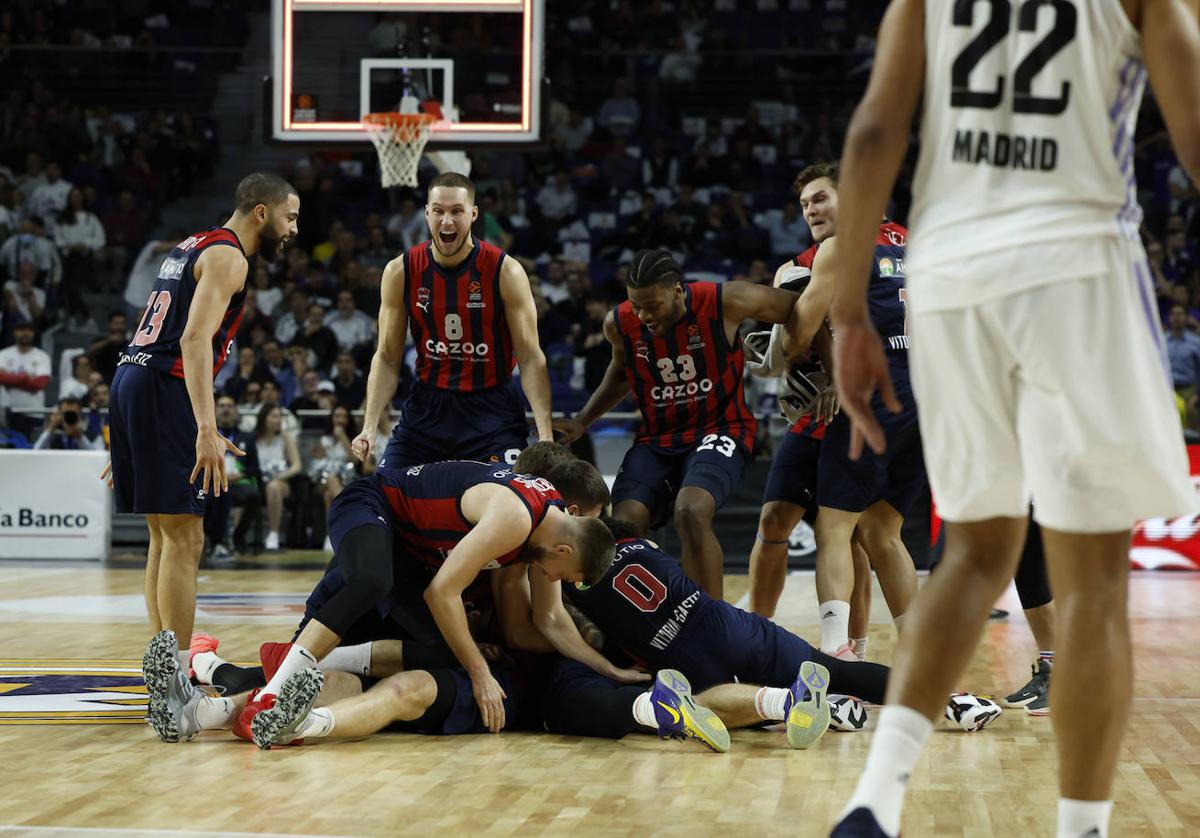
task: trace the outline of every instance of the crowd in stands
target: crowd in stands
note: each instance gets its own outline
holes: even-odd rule
[[[555,82],[544,147],[534,151],[483,151],[471,153],[480,216],[473,233],[519,258],[530,277],[558,410],[574,410],[598,384],[610,357],[601,322],[622,291],[629,258],[641,247],[669,247],[690,279],[771,281],[777,267],[811,244],[791,187],[795,173],[806,164],[837,157],[855,97],[837,86],[868,68],[880,3],[849,4],[838,0],[721,0],[705,3],[598,1],[548,5],[548,41]],[[35,80],[11,85],[0,109],[0,277],[4,290],[0,347],[0,397],[10,410],[7,426],[41,447],[92,447],[102,438],[108,384],[134,319],[140,315],[164,252],[191,230],[151,232],[165,196],[193,190],[215,163],[215,137],[203,118],[190,112],[123,112],[62,98]],[[257,452],[241,461],[232,504],[250,515],[212,523],[212,542],[232,548],[253,528],[244,523],[265,512],[263,544],[311,542],[320,538],[320,508],[356,470],[348,453],[374,342],[382,270],[389,259],[427,238],[422,190],[382,190],[372,150],[364,151],[315,153],[293,160],[280,172],[296,186],[301,200],[300,235],[280,261],[253,264],[247,309],[234,352],[215,380],[222,427]],[[1146,97],[1136,159],[1151,283],[1165,327],[1172,374],[1189,424],[1200,414],[1200,273],[1200,196],[1174,159],[1151,97]],[[796,12],[817,15],[821,49],[840,49],[841,58],[782,57],[770,77],[732,104],[691,95],[731,61],[729,50],[784,47],[784,43],[731,43],[723,33],[757,31],[754,27],[719,25],[724,15]],[[36,346],[47,325],[72,322],[97,334],[94,344],[63,366]],[[123,284],[125,309],[111,314],[104,329],[92,325],[80,290]],[[638,32],[639,45],[597,64],[596,53]],[[909,204],[906,170],[890,213],[903,224]],[[16,411],[53,403],[63,398],[49,419]],[[284,516],[282,510],[302,507],[315,514]],[[761,26],[763,38],[779,39],[779,30]],[[422,183],[437,172],[425,162]]]

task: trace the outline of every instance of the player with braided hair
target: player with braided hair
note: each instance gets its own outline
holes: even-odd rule
[[[682,271],[668,250],[639,250],[630,265],[627,299],[605,317],[604,332],[612,346],[612,359],[600,385],[576,417],[555,423],[568,444],[631,393],[643,421],[618,473],[612,496],[615,517],[629,522],[642,534],[663,523],[673,510],[682,546],[682,563],[687,574],[717,600],[723,591],[723,553],[712,529],[712,518],[740,479],[747,461],[752,457],[756,423],[745,402],[743,382],[744,354],[738,328],[746,318],[780,324],[797,335],[799,296],[786,290],[743,282],[684,282]]]

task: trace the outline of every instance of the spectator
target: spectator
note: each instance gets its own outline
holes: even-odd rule
[[[301,392],[289,405],[291,412],[296,413],[303,411],[315,411],[320,409],[318,398],[318,388],[324,384],[328,385],[329,392],[333,392],[334,388],[331,382],[323,382],[318,372],[314,370],[309,370],[301,377]],[[301,429],[305,431],[315,431],[324,429],[327,423],[325,418],[317,415],[298,416]]]
[[[264,404],[259,408],[254,435],[261,472],[264,483],[268,522],[268,531],[265,541],[265,550],[274,551],[280,549],[280,532],[282,523],[284,503],[293,493],[289,481],[301,472],[301,461],[296,435],[282,430],[283,413],[278,404]]]
[[[553,178],[548,178],[541,190],[537,194],[536,200],[543,218],[553,222],[561,222],[575,216],[577,209],[577,197],[570,183],[568,174],[561,170],[554,173]]]
[[[243,431],[252,433],[256,425],[258,413],[262,405],[262,389],[265,381],[251,380],[246,385],[238,404],[241,418],[239,426]]]
[[[622,136],[616,138],[611,149],[601,162],[601,173],[611,188],[619,193],[623,193],[637,188],[640,184],[640,166],[636,158],[632,156],[628,150],[626,139]]]
[[[241,345],[238,350],[235,370],[224,386],[224,392],[232,397],[238,402],[242,401],[248,384],[252,381],[260,383],[269,375],[259,366],[254,349],[250,346]]]
[[[539,343],[543,350],[566,339],[570,332],[571,324],[555,307],[551,306],[540,287],[533,287],[532,291],[538,322],[538,333]]]
[[[24,200],[27,205],[38,188],[47,182],[47,178],[43,168],[42,157],[37,151],[30,151],[26,156],[25,171],[17,180],[17,188],[22,193]]]
[[[642,182],[644,187],[663,188],[673,188],[678,184],[679,170],[678,159],[668,151],[665,139],[661,136],[656,136],[653,141],[653,151],[642,159]]]
[[[364,266],[357,285],[349,289],[353,293],[355,301],[355,307],[373,320],[377,319],[381,302],[381,292],[382,268]]]
[[[272,286],[270,273],[265,263],[261,260],[256,260],[253,276],[253,287],[255,303],[255,310],[262,316],[273,319],[275,313],[282,304],[283,300],[283,291],[280,287]]]
[[[101,381],[92,385],[87,392],[87,409],[86,413],[87,425],[86,433],[90,440],[101,440],[103,448],[109,448],[109,416],[108,412],[109,404],[110,388],[108,384]]]
[[[418,211],[418,204],[412,197],[405,197],[402,202],[400,211],[392,216],[387,220],[386,227],[389,234],[400,242],[402,249],[407,250],[424,241],[428,238],[428,226],[424,214]]]
[[[290,403],[295,396],[297,384],[294,370],[278,341],[269,339],[264,342],[262,349],[261,367],[277,385],[280,395],[279,403],[284,404]]]
[[[240,458],[227,450],[224,461],[230,490],[208,500],[204,523],[205,536],[209,544],[209,559],[216,566],[232,562],[234,551],[245,550],[244,535],[250,523],[258,519],[262,506],[262,477],[259,466],[257,449],[253,435],[239,429],[240,418],[235,398],[223,393],[215,401],[216,421],[219,433],[246,453]],[[230,537],[230,517],[239,511]]]
[[[368,232],[367,243],[358,260],[365,267],[375,267],[382,268],[397,255],[393,248],[388,246],[385,228],[378,226],[372,226]]]
[[[799,211],[798,202],[790,200],[784,206],[781,215],[771,215],[768,220],[767,228],[770,239],[772,259],[776,265],[791,259],[809,247],[810,236],[807,225]]]
[[[604,101],[596,115],[596,122],[616,137],[627,137],[635,131],[639,120],[640,110],[637,100],[633,96],[630,80],[622,77],[615,81],[613,95]]]
[[[312,351],[316,358],[316,368],[321,371],[330,369],[338,352],[338,340],[332,330],[325,325],[325,308],[319,304],[314,303],[308,306],[308,314],[302,330],[293,338],[292,345],[302,346]]]
[[[540,290],[549,304],[555,305],[567,299],[569,295],[565,282],[566,276],[565,263],[560,259],[551,259],[547,267],[544,280],[540,285]]]
[[[480,210],[479,217],[472,231],[476,237],[496,246],[503,250],[508,251],[513,245],[513,236],[505,229],[497,215],[497,197],[495,191],[490,190],[480,198]]]
[[[30,215],[44,219],[48,225],[53,225],[53,220],[67,207],[68,195],[73,187],[72,183],[62,179],[62,171],[58,162],[52,161],[47,164],[45,171],[45,182],[38,186],[29,197],[27,210]]]
[[[337,353],[336,366],[336,373],[333,379],[333,383],[336,397],[336,403],[352,410],[358,409],[365,399],[366,395],[366,385],[364,377],[359,370],[352,354],[347,351]]]
[[[45,428],[34,444],[34,449],[45,450],[104,450],[103,439],[91,440],[86,434],[87,425],[80,401],[73,397],[60,398],[54,412],[50,415]]]
[[[1200,379],[1200,337],[1188,329],[1188,314],[1185,306],[1176,304],[1170,310],[1166,342],[1174,388],[1176,392],[1189,406],[1189,411],[1193,408]]]
[[[87,382],[92,371],[90,357],[85,353],[80,353],[72,358],[72,377],[60,383],[58,391],[60,398],[69,396],[81,399],[87,395],[92,386]]]
[[[610,363],[612,355],[611,348],[603,331],[603,323],[610,307],[608,300],[593,291],[586,295],[586,318],[577,325],[574,338],[575,356],[583,361],[583,390],[588,393],[594,392],[599,386]]]
[[[303,326],[307,317],[309,302],[308,296],[303,290],[292,290],[287,297],[288,311],[278,318],[275,329],[275,338],[283,345],[290,345]]]
[[[339,405],[333,408],[323,423],[325,432],[311,448],[309,474],[314,484],[320,487],[326,515],[333,500],[341,492],[345,485],[357,477],[351,448],[351,441],[358,433],[353,426],[350,412],[345,406]],[[323,548],[328,552],[332,552],[332,546],[327,535]]]
[[[1165,243],[1164,274],[1174,282],[1181,284],[1192,284],[1195,280],[1195,257],[1188,245],[1186,233],[1186,225],[1183,216],[1176,214],[1169,217],[1166,226]]]
[[[126,315],[122,312],[114,311],[109,314],[106,334],[93,343],[88,352],[94,370],[100,372],[106,382],[111,383],[121,355],[128,347],[130,339]]]
[[[97,328],[94,320],[90,316],[82,294],[84,287],[94,287],[97,264],[96,256],[105,245],[104,229],[94,214],[83,208],[83,192],[77,188],[71,188],[68,194],[67,205],[58,215],[55,230],[55,241],[62,255],[63,265],[62,280],[58,287],[64,300],[63,308],[75,326],[77,318],[86,330],[94,332]]]
[[[21,261],[26,260],[32,261],[37,267],[39,283],[45,288],[55,285],[61,280],[62,264],[57,250],[51,241],[45,237],[42,222],[35,218],[29,218],[23,221],[19,231],[8,238],[0,248],[0,267],[4,272],[4,278],[16,278]]]
[[[374,342],[376,333],[375,324],[371,319],[355,308],[355,301],[353,291],[343,290],[338,293],[336,310],[325,317],[325,325],[335,334],[340,349],[352,351],[363,344],[370,344]]]
[[[128,190],[122,190],[118,196],[116,204],[104,214],[103,223],[111,269],[123,276],[128,267],[130,256],[140,245],[145,234],[146,222],[143,214],[136,204],[133,194]]]
[[[34,325],[27,321],[19,321],[13,325],[14,345],[0,350],[0,408],[9,410],[8,427],[25,435],[28,440],[33,440],[35,432],[42,426],[40,410],[45,407],[45,390],[51,380],[51,360],[47,353],[34,345],[36,335]],[[32,414],[23,413],[23,409],[40,411]]]
[[[688,51],[685,40],[682,35],[673,39],[671,50],[664,58],[659,67],[659,78],[667,85],[691,85],[696,81],[703,59],[698,55]]]
[[[24,320],[32,323],[39,328],[45,325],[46,292],[35,286],[37,270],[33,262],[27,259],[21,261],[18,268],[17,279],[6,282],[3,287],[7,317],[13,322]]]

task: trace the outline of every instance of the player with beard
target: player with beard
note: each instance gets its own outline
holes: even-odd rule
[[[146,515],[150,539],[144,591],[152,627],[157,634],[143,664],[150,699],[149,721],[163,741],[179,741],[180,733],[169,705],[188,690],[189,650],[175,645],[178,638],[186,642],[192,632],[195,608],[196,574],[203,545],[203,520],[207,499],[228,490],[225,453],[244,454],[217,430],[212,382],[230,349],[244,310],[250,257],[259,254],[272,261],[298,232],[299,199],[295,188],[275,174],[260,172],[242,178],[235,192],[235,210],[224,226],[198,231],[174,247],[165,258],[132,341],[121,355],[110,391],[111,483],[116,492],[116,510]],[[208,723],[231,715],[234,704],[224,699],[203,699],[196,712]],[[168,648],[170,653],[151,655],[150,650]]]
[[[410,249],[386,265],[382,279],[378,346],[369,371],[363,431],[352,443],[353,453],[364,462],[374,452],[376,423],[394,395],[405,349],[406,331],[411,331],[417,354],[416,381],[405,403],[402,417],[380,459],[380,466],[400,467],[460,458],[511,464],[527,443],[528,433],[524,409],[511,381],[514,364],[520,367],[520,382],[531,407],[539,440],[552,440],[551,393],[545,357],[539,345],[537,315],[527,275],[519,263],[498,248],[472,237],[471,228],[478,215],[474,183],[460,173],[446,172],[431,180],[425,212],[431,239]]]

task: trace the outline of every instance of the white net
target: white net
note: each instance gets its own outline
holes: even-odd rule
[[[376,148],[380,164],[382,186],[386,188],[397,186],[416,187],[419,163],[435,117],[429,114],[382,113],[365,115],[362,122]]]

